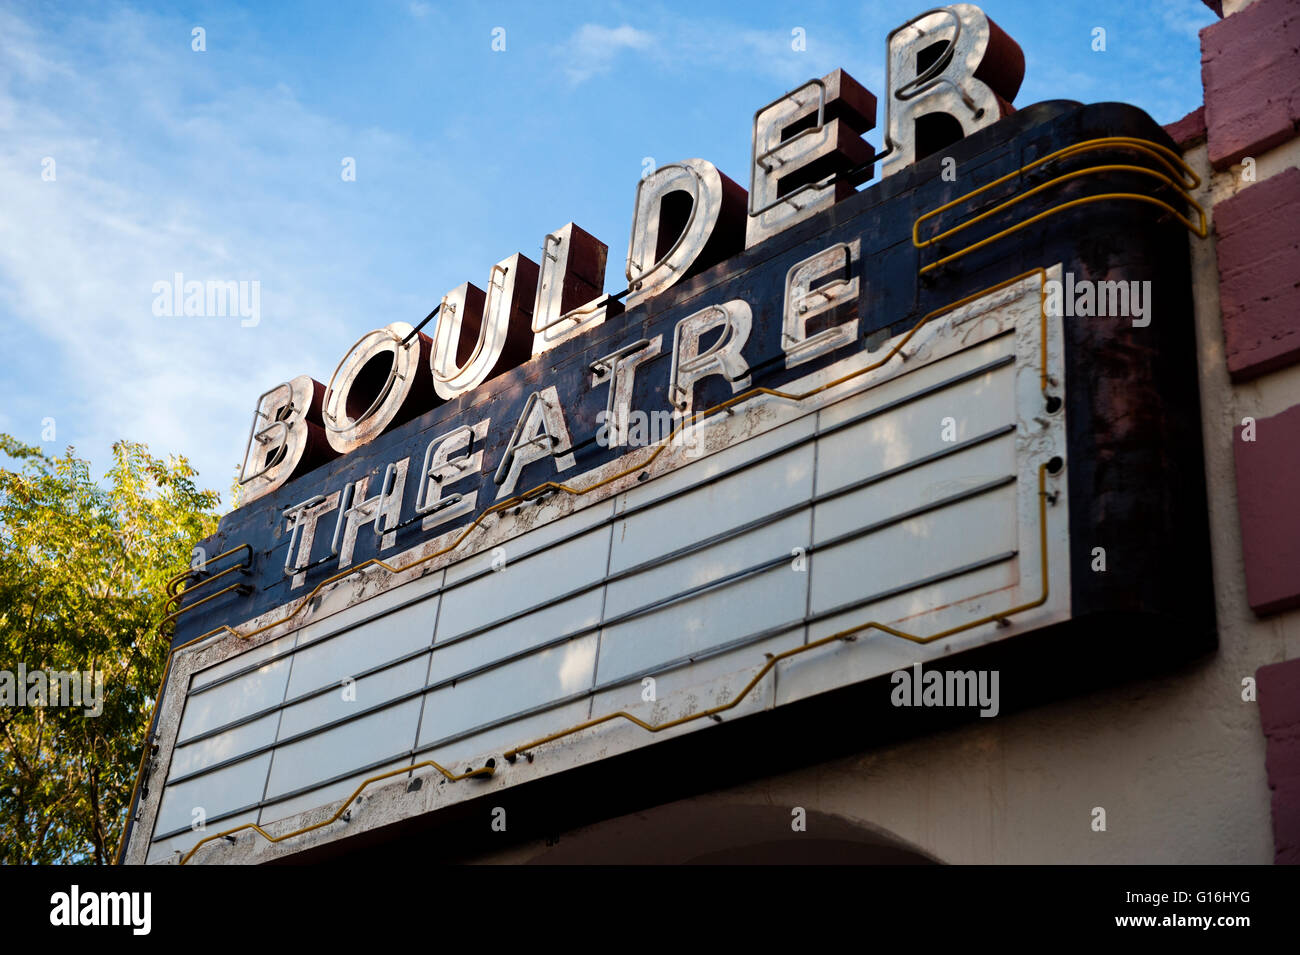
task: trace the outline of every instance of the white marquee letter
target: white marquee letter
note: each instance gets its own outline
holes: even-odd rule
[[[681,280],[731,256],[742,249],[746,192],[706,160],[690,159],[661,167],[638,182],[626,272],[630,290],[626,305],[628,309],[662,292]]]
[[[860,137],[875,126],[876,98],[841,69],[818,80],[812,80],[755,113],[751,160],[751,184],[745,245],[747,249],[855,193],[855,186],[872,177],[874,149]],[[855,176],[830,180],[853,169],[859,169]]]
[[[842,305],[856,303],[859,292],[859,281],[856,275],[851,277],[854,262],[859,260],[860,240],[856,239],[851,244],[839,243],[796,264],[787,272],[783,324],[782,345],[786,355],[786,367],[792,367],[854,342],[857,336],[859,323],[855,318],[809,336],[807,332],[807,320]],[[827,276],[837,276],[833,280],[811,289],[812,282]]]
[[[750,333],[752,318],[750,306],[742,300],[732,300],[720,306],[711,306],[689,315],[678,323],[674,331],[674,346],[669,388],[669,400],[674,406],[674,416],[689,417],[692,413],[694,383],[712,375],[721,375],[729,381],[734,394],[750,385],[749,367],[741,353]],[[720,327],[722,331],[717,340],[705,352],[700,352],[700,342],[705,334]]]
[[[608,431],[608,447],[617,447],[626,443],[629,414],[636,368],[660,354],[662,343],[662,334],[651,340],[642,339],[593,362],[591,366],[593,388],[608,381],[609,385],[604,421]]]
[[[259,399],[249,437],[239,479],[241,506],[272,492],[286,483],[293,477],[335,456],[327,441],[320,417],[325,387],[307,376],[299,376],[268,391]]]
[[[570,437],[555,386],[549,386],[529,396],[493,480],[499,485],[498,500],[512,495],[523,467],[530,463],[550,457],[555,457],[557,471],[567,470],[575,465]]]
[[[463,426],[432,440],[427,447],[416,502],[416,513],[426,515],[421,526],[425,531],[476,510],[478,491],[453,493],[445,498],[441,495],[448,486],[477,473],[481,467],[483,454],[482,446],[487,436],[490,419],[484,419],[471,426]]]
[[[430,357],[435,392],[439,398],[450,400],[469,392],[485,381],[526,361],[531,355],[532,294],[538,279],[538,265],[522,255],[516,254],[492,267],[486,294],[470,283],[463,284],[442,299]],[[463,363],[457,364],[457,354],[466,333],[476,336],[474,350]]]
[[[395,528],[399,519],[409,458],[404,458],[386,468],[380,493],[370,498],[365,498],[369,477],[363,476],[345,488],[341,518],[345,523],[339,555],[339,568],[345,567],[351,564],[358,532],[361,526],[373,522],[376,535],[381,537],[378,550],[388,549],[395,543]]]
[[[396,322],[366,334],[355,344],[336,368],[325,394],[323,416],[330,445],[341,454],[353,451],[389,429],[428,409],[432,400],[428,362],[432,341],[422,334],[416,334],[403,344],[413,329],[407,322]]]
[[[533,342],[532,355],[537,355],[574,336],[600,324],[607,318],[623,313],[623,304],[603,295],[608,247],[571,221],[556,232],[547,234],[543,241],[543,254],[532,321]]]
[[[895,173],[1015,111],[1010,104],[1017,93],[1024,73],[1024,56],[1018,45],[975,5],[960,3],[925,13],[891,33],[887,47],[888,125],[889,154],[882,162],[882,178]]]

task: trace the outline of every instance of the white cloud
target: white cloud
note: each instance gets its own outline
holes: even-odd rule
[[[624,50],[646,50],[657,42],[651,34],[625,24],[614,28],[588,23],[578,29],[565,45],[562,54],[566,60],[564,70],[575,85],[611,69],[619,53]]]
[[[639,51],[659,69],[682,70],[704,73],[719,70],[765,76],[792,86],[840,66],[856,65],[869,82],[873,77],[874,63],[863,62],[863,57],[840,45],[827,30],[811,27],[803,38],[806,49],[795,50],[791,28],[756,29],[729,20],[682,15],[659,9],[647,13],[657,27],[653,33],[625,24],[614,28],[590,23],[582,25],[559,49],[566,73],[574,86],[611,70],[623,51]]]
[[[286,86],[259,88],[234,83],[193,54],[160,48],[175,26],[120,13],[110,20],[66,23],[59,43],[9,13],[0,16],[0,180],[6,187],[0,210],[0,341],[6,354],[0,394],[6,429],[36,444],[44,416],[57,419],[56,451],[71,443],[102,474],[114,439],[146,440],[155,454],[184,453],[199,468],[202,484],[225,493],[243,447],[254,400],[267,387],[303,372],[322,379],[361,330],[416,312],[406,293],[379,286],[356,218],[382,215],[354,203],[339,176],[340,143],[348,154],[373,157],[364,168],[374,177],[380,162],[400,164],[405,173],[432,182],[441,174],[412,146],[376,130],[355,130],[309,111]],[[200,281],[260,281],[261,322],[242,328],[239,317],[155,317],[153,285],[178,273]],[[55,158],[55,181],[42,180],[42,158]]]
[[[1199,42],[1199,31],[1209,24],[1219,20],[1200,0],[1162,0],[1159,11],[1163,27],[1170,32]]]

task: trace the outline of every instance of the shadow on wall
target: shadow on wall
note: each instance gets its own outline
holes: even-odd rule
[[[530,864],[826,864],[931,865],[940,862],[893,835],[835,815],[808,809],[802,816],[803,830],[795,830],[799,818],[789,806],[757,806],[688,799],[591,825],[560,836],[556,843],[526,861]]]

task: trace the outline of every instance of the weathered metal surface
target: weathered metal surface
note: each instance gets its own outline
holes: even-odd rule
[[[1165,134],[1140,111],[1125,106],[1048,103],[1028,108],[948,148],[959,173],[954,183],[940,177],[940,156],[930,158],[582,333],[560,341],[531,361],[423,414],[224,519],[209,554],[246,541],[256,550],[249,596],[226,596],[180,618],[177,645],[223,624],[258,626],[276,619],[340,566],[328,556],[328,533],[319,533],[299,587],[283,570],[292,532],[281,511],[368,477],[372,493],[394,462],[411,461],[397,526],[353,536],[351,562],[433,552],[496,500],[503,451],[536,393],[552,387],[570,437],[573,463],[558,479],[616,473],[629,449],[595,440],[618,374],[601,373],[602,361],[634,344],[671,341],[682,318],[730,302],[746,303],[751,324],[740,353],[752,382],[773,389],[827,378],[833,368],[866,360],[933,310],[1032,269],[1053,267],[1087,280],[1151,281],[1154,292],[1149,326],[1135,327],[1125,318],[1063,318],[1054,384],[1065,406],[1025,415],[1061,429],[1064,463],[1057,495],[1068,594],[1057,594],[1073,623],[1103,620],[1114,633],[1139,634],[1142,627],[1174,628],[1179,636],[1169,662],[1214,645],[1185,231],[1143,206],[1118,202],[1079,205],[919,279],[918,269],[949,249],[916,249],[911,242],[911,225],[920,215],[1074,141],[1125,134],[1163,143]],[[845,344],[791,364],[783,343],[792,330],[784,308],[791,269],[841,244],[852,249],[846,279],[858,282],[858,293],[807,321],[805,337],[857,322]],[[345,616],[373,611],[398,584],[428,586],[428,595],[453,582],[458,554],[395,576],[373,566],[322,591],[296,620],[257,638],[255,654],[304,626],[337,628]],[[509,787],[663,739],[631,725],[573,739],[559,762],[527,764],[468,791],[442,785],[418,811]],[[667,449],[644,473],[619,479],[602,501],[634,492],[667,493],[675,469],[719,459],[736,441],[765,433],[761,401],[702,435],[705,462],[688,446]],[[496,547],[530,530],[544,541],[557,521],[612,519],[564,494],[554,494],[485,524],[464,545],[483,567]],[[472,424],[474,465],[441,491],[464,493],[453,519],[430,526],[417,509],[430,442]],[[961,243],[977,240],[1069,198],[1104,191],[1150,191],[1135,173],[1114,172],[1077,180],[990,218]],[[775,687],[737,709],[797,706],[828,691],[830,678],[867,680],[880,669],[857,670],[847,647],[832,666],[793,668],[778,700]],[[671,414],[672,348],[662,347],[621,380],[634,408]],[[527,578],[538,593],[557,593],[591,570],[577,543],[532,558],[549,569]],[[185,674],[238,657],[242,648],[226,637],[186,652]],[[724,699],[746,667],[733,657],[723,669],[689,671],[705,680],[710,700]],[[175,676],[164,698],[157,732],[175,741],[185,684]],[[695,383],[692,399],[700,409],[732,397],[734,383],[716,374]],[[519,491],[557,478],[556,460],[546,454],[518,469]],[[657,529],[690,546],[714,508]],[[574,718],[628,702],[596,681]],[[984,200],[978,212],[1061,171],[1031,175]],[[479,756],[528,735],[522,718],[509,739],[477,737]],[[295,852],[288,845],[273,849],[240,848],[233,856],[247,860]],[[967,595],[933,601],[927,612],[954,614]],[[1109,573],[1092,571],[1093,550],[1100,545],[1111,555]],[[664,706],[700,709],[684,685]],[[1022,498],[1017,508],[1020,531],[1035,523]],[[937,649],[946,654],[975,644],[959,640]],[[387,825],[396,817],[378,813],[373,825]],[[874,592],[869,574],[861,584],[864,597]],[[141,859],[144,847],[133,840],[130,853]],[[889,497],[861,499],[859,510]],[[157,792],[143,803],[156,813]],[[306,844],[338,837],[317,833]],[[237,811],[222,826],[244,819]]]
[[[1051,478],[1052,511],[1046,511],[1037,474],[1066,445],[1062,416],[1038,420],[1042,402],[1038,364],[1044,342],[1054,376],[1061,377],[1060,320],[1041,320],[1041,275],[1036,274],[927,324],[908,338],[908,360],[873,369],[870,353],[852,355],[796,384],[803,391],[861,373],[800,402],[762,395],[701,426],[696,453],[674,447],[648,466],[646,482],[629,475],[594,493],[594,502],[525,522],[512,513],[491,524],[481,557],[430,563],[405,587],[380,577],[369,595],[342,582],[325,589],[305,620],[269,630],[251,643],[296,641],[238,667],[248,648],[232,637],[181,654],[175,691],[191,676],[204,682],[188,693],[185,719],[163,746],[178,762],[158,766],[167,782],[155,825],[154,858],[167,858],[172,840],[189,838],[193,807],[201,804],[210,827],[225,828],[255,806],[261,825],[283,820],[404,758],[501,763],[500,779],[516,779],[504,747],[618,708],[657,722],[687,699],[717,699],[710,682],[727,687],[762,654],[799,648],[836,629],[871,618],[927,635],[1021,607],[1007,627],[969,628],[941,644],[859,643],[842,659],[831,646],[782,669],[776,697],[726,698],[728,717],[790,703],[894,668],[917,651],[925,661],[1069,617],[1065,474]],[[545,751],[550,774],[596,757],[575,736]],[[592,742],[610,753],[645,745],[612,725]],[[956,414],[951,445],[933,424],[945,409]],[[646,708],[645,679],[658,689]],[[462,785],[452,802],[477,791]],[[358,624],[354,613],[382,615]]]
[[[851,195],[857,185],[871,178],[874,149],[861,137],[875,127],[876,97],[839,69],[792,91],[755,113],[745,245],[750,247],[826,209]],[[838,177],[831,184],[822,185],[831,176]]]
[[[960,181],[947,183],[939,176],[938,157],[881,182],[818,216],[541,355],[462,398],[443,404],[259,501],[226,516],[216,537],[205,545],[210,554],[248,540],[258,552],[251,597],[225,598],[182,620],[175,637],[178,644],[210,629],[216,620],[247,619],[295,597],[281,569],[289,534],[282,510],[366,475],[378,482],[389,463],[407,457],[421,463],[431,439],[465,424],[491,419],[479,479],[479,511],[494,501],[493,471],[530,394],[545,386],[555,386],[574,442],[575,468],[581,472],[617,456],[620,450],[597,445],[598,414],[607,408],[607,385],[592,386],[592,365],[626,344],[661,335],[671,343],[676,322],[702,307],[737,299],[750,303],[753,325],[743,353],[755,381],[773,388],[837,359],[838,351],[789,369],[782,346],[784,281],[790,267],[840,241],[861,242],[860,293],[855,303],[825,313],[826,325],[857,319],[859,347],[886,329],[902,329],[926,312],[1030,267],[1057,262],[1080,278],[1155,279],[1156,318],[1148,329],[1126,329],[1125,319],[1093,319],[1068,322],[1070,378],[1083,382],[1071,397],[1072,438],[1085,453],[1071,455],[1070,466],[1083,468],[1100,495],[1087,495],[1075,522],[1092,537],[1114,523],[1114,537],[1152,540],[1140,562],[1148,571],[1123,578],[1098,576],[1086,595],[1108,607],[1138,611],[1168,603],[1174,592],[1163,588],[1183,574],[1155,558],[1156,541],[1197,535],[1188,523],[1165,512],[1184,512],[1199,493],[1195,468],[1168,475],[1167,461],[1199,455],[1199,435],[1186,411],[1196,399],[1190,327],[1187,323],[1186,236],[1176,224],[1157,221],[1149,209],[1129,204],[1095,204],[1060,214],[1030,234],[991,245],[922,280],[917,268],[937,253],[912,247],[910,225],[919,215],[1065,144],[1104,135],[1139,135],[1160,142],[1165,134],[1137,109],[1111,104],[1081,108],[1051,103],[1028,108],[952,147]],[[673,410],[668,395],[670,356],[667,349],[637,369],[631,406],[651,412]],[[1034,197],[981,228],[981,235],[1080,193],[1137,183],[1116,172],[1095,186],[1082,179],[1051,195]],[[696,385],[694,404],[705,408],[732,395],[729,384],[715,376]],[[525,467],[520,488],[557,477],[553,464],[543,461]],[[393,549],[401,551],[426,535],[416,522],[399,529]],[[353,560],[382,555],[376,541],[360,540]],[[338,569],[326,561],[307,576],[308,586]],[[418,482],[409,483],[402,520],[412,516]],[[1154,513],[1142,504],[1142,495],[1159,494],[1167,503]],[[1128,530],[1148,524],[1166,514],[1155,537]],[[1106,468],[1117,453],[1125,455],[1123,469]]]
[[[327,387],[322,414],[328,439],[334,449],[344,456],[364,446],[395,425],[409,419],[430,403],[432,387],[429,359],[432,344],[428,336],[418,334],[408,340],[413,327],[404,322],[396,322],[362,336],[339,363]]]
[[[1009,114],[1024,74],[1024,55],[1018,45],[974,4],[960,3],[926,12],[891,32],[888,43],[887,84],[892,90],[887,117],[888,153],[882,161],[881,176],[892,176],[943,147],[945,155],[953,155],[946,147],[955,140],[992,125]]]

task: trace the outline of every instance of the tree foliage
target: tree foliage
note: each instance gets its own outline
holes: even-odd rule
[[[215,531],[219,494],[196,486],[196,473],[183,456],[163,461],[151,456],[144,445],[125,441],[113,446],[113,464],[102,484],[93,480],[88,462],[76,458],[71,448],[59,458],[0,433],[0,449],[15,469],[0,468],[0,670],[103,672],[103,707],[100,716],[86,716],[84,707],[40,705],[0,706],[0,863],[110,863],[123,827],[158,682],[168,653],[168,638],[159,633],[167,579],[187,567],[194,543]]]

